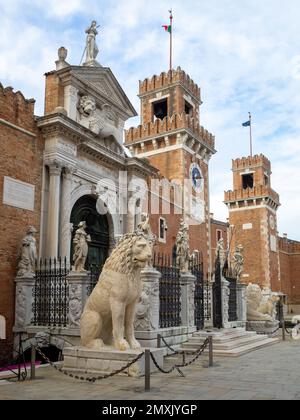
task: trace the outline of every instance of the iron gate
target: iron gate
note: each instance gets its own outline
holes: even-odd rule
[[[202,259],[199,254],[198,258],[193,258],[190,262],[190,270],[192,274],[196,277],[195,288],[195,324],[198,330],[204,329],[205,320],[204,307],[204,283],[203,264]]]
[[[65,258],[64,260],[58,259],[41,260],[37,265],[35,276],[35,285],[33,289],[33,295],[34,299],[33,306],[33,324],[37,326],[57,326],[66,327],[68,323],[69,299],[69,294],[67,276],[70,271],[70,269]]]
[[[160,304],[160,328],[164,328],[177,327],[181,325],[181,297],[180,276],[180,272],[174,263],[171,257],[163,254],[154,254],[153,264],[154,268],[161,273],[160,286],[159,284]]]
[[[229,283],[229,288],[230,292],[229,297],[229,314],[228,312],[229,318],[229,322],[234,322],[238,321],[237,308],[237,282],[236,278],[230,277],[226,277],[226,279]]]
[[[213,321],[214,327],[220,329],[223,327],[222,306],[222,278],[221,267],[220,258],[218,254],[215,264],[215,280],[212,287],[213,289]]]

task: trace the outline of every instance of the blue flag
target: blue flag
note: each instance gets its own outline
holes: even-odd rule
[[[251,125],[251,121],[250,120],[242,124],[243,127],[250,127]]]

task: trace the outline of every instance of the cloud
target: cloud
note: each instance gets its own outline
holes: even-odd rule
[[[201,108],[201,124],[215,134],[218,153],[212,158],[210,170],[211,190],[211,209],[217,218],[226,219],[228,211],[223,203],[224,190],[232,188],[231,159],[249,154],[249,131],[240,125],[247,119],[249,110],[253,115],[254,149],[256,153],[265,153],[272,163],[273,173],[272,177],[274,189],[281,195],[282,206],[279,212],[279,230],[300,241],[300,228],[298,221],[300,188],[297,173],[300,162],[300,120],[298,116],[300,104],[300,49],[298,40],[300,13],[299,0],[290,0],[284,8],[281,0],[239,0],[212,0],[208,2],[173,0],[174,18],[174,66],[181,65],[202,88],[203,104]],[[100,54],[99,59],[102,64],[111,67],[135,107],[139,111],[138,80],[168,69],[168,36],[160,26],[168,22],[169,0],[154,1],[140,0],[67,0],[63,1],[55,0],[0,0],[1,25],[0,30],[0,81],[22,90],[27,97],[37,98],[37,113],[43,113],[44,73],[53,69],[57,50],[62,44],[69,49],[68,61],[75,64],[79,63],[85,43],[85,29],[94,17],[101,25],[99,37]],[[136,119],[127,125],[138,124]]]

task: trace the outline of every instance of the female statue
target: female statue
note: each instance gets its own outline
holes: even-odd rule
[[[78,227],[78,229],[73,240],[74,246],[75,244],[74,251],[73,259],[74,263],[74,271],[77,272],[85,272],[85,265],[88,254],[88,243],[91,242],[91,237],[87,234],[85,230],[86,228],[86,222],[81,222]]]
[[[87,36],[86,45],[86,61],[87,63],[95,60],[99,52],[98,45],[97,47],[96,41],[96,37],[98,34],[97,28],[97,23],[96,21],[92,21],[92,23],[90,27],[86,29]]]

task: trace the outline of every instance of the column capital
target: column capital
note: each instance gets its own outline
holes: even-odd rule
[[[65,166],[63,169],[63,175],[64,179],[71,180],[72,180],[73,175],[75,174],[77,170],[75,166],[72,166],[68,165],[70,166]]]
[[[59,162],[53,161],[55,162],[48,162],[47,165],[49,168],[50,177],[51,176],[60,176],[62,171],[62,164]]]

